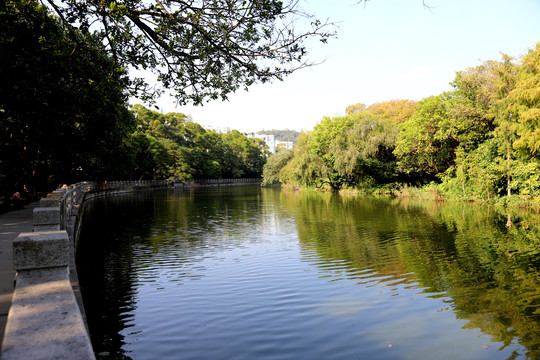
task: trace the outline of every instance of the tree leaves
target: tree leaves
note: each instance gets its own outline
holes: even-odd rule
[[[270,158],[271,169],[267,175],[274,180],[278,173],[280,181],[307,186],[330,186],[333,190],[345,187],[365,188],[382,186],[392,183],[423,185],[434,182],[438,190],[450,197],[490,200],[497,197],[514,194],[531,197],[540,194],[540,185],[538,152],[540,148],[540,43],[518,63],[504,54],[500,61],[492,60],[457,73],[452,91],[426,98],[417,103],[405,100],[393,100],[368,106],[360,103],[346,107],[347,116],[322,119],[312,132],[301,134],[293,158]]]
[[[54,19],[50,17],[46,9],[29,0],[3,2],[0,6],[0,77],[2,85],[0,89],[0,142],[1,146],[0,173],[8,179],[7,192],[11,189],[34,191],[49,190],[59,183],[67,183],[90,178],[101,178],[107,173],[110,179],[126,172],[126,136],[133,130],[134,120],[126,107],[127,97],[123,90],[128,81],[125,73],[102,51],[102,46],[98,39],[89,34],[85,37],[77,30],[64,28]]]
[[[344,117],[323,118],[312,132],[300,134],[298,142],[292,153],[270,156],[263,176],[265,182],[271,183],[279,177],[279,181],[318,187],[329,186],[333,189],[339,189],[343,187],[360,187],[364,184],[374,184],[383,185],[396,181],[399,175],[396,166],[396,159],[392,152],[395,146],[398,133],[398,122],[406,119],[413,113],[410,109],[417,105],[413,102],[397,100],[367,106],[360,103],[347,108],[348,115]]]
[[[179,113],[172,113],[162,114],[147,109],[140,105],[133,105],[132,110],[138,122],[138,131],[133,135],[137,140],[133,143],[132,150],[135,154],[136,162],[131,176],[137,178],[150,179],[156,177],[162,179],[176,178],[183,179],[209,179],[251,177],[260,177],[266,160],[266,145],[258,139],[248,138],[236,130],[223,134],[205,130],[199,124],[189,121],[186,115]]]
[[[106,45],[106,49],[120,66],[151,70],[164,87],[172,90],[179,104],[190,102],[197,104],[214,99],[226,99],[229,94],[241,88],[246,88],[257,82],[266,82],[283,77],[312,63],[305,60],[307,42],[314,38],[324,41],[336,34],[331,25],[297,9],[298,1],[260,0],[239,1],[217,0],[177,0],[149,2],[138,0],[103,2],[76,2],[72,0],[46,0],[47,4],[56,12],[65,25],[89,34],[96,34]],[[163,90],[152,88],[145,80],[133,79],[131,94],[146,100],[150,100],[161,94]]]

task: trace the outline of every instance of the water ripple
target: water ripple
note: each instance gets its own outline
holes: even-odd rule
[[[535,349],[540,298],[533,265],[517,262],[521,255],[516,249],[506,249],[502,257],[497,250],[512,243],[501,234],[495,234],[493,239],[504,238],[504,243],[487,242],[483,231],[464,240],[456,236],[457,226],[451,226],[415,207],[400,208],[377,200],[343,203],[334,198],[319,200],[318,195],[291,195],[258,189],[253,189],[253,194],[224,189],[197,193],[165,195],[162,203],[155,198],[141,198],[142,207],[127,206],[133,220],[120,232],[116,221],[106,232],[90,233],[80,247],[89,254],[86,262],[82,258],[80,272],[83,295],[93,294],[95,299],[85,300],[95,347],[101,359],[326,359],[459,358],[490,359],[522,358]],[[99,210],[99,224],[115,218]],[[234,191],[242,193],[239,197],[230,196]],[[114,215],[114,206],[107,204]],[[463,221],[462,211],[457,221]]]

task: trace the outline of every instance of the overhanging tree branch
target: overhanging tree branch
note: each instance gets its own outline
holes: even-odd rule
[[[333,24],[320,21],[299,9],[298,0],[251,0],[241,1],[219,0],[121,0],[106,2],[98,0],[74,2],[70,0],[44,0],[58,16],[60,21],[73,28],[80,28],[82,33],[91,32],[100,35],[118,66],[150,69],[164,86],[174,91],[179,103],[193,102],[197,104],[215,98],[226,99],[228,94],[242,87],[247,87],[256,82],[263,82],[278,79],[299,69],[315,64],[305,60],[307,42],[314,40],[325,41],[334,35]],[[139,78],[132,90],[132,95],[139,95],[140,88],[146,88]]]

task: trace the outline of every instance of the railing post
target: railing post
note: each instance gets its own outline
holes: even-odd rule
[[[68,236],[66,231],[51,231],[47,232],[21,233],[13,243],[14,264],[18,273],[6,327],[1,356],[2,360],[45,359],[72,359],[91,360],[95,358],[87,332],[69,280],[68,269],[70,261]]]

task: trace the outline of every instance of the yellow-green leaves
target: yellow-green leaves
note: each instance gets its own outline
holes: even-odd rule
[[[515,87],[509,95],[510,109],[513,113],[518,124],[517,131],[519,138],[514,144],[514,148],[527,151],[536,156],[540,148],[540,43],[538,43],[533,51],[532,49],[524,58],[518,73],[518,78]]]

